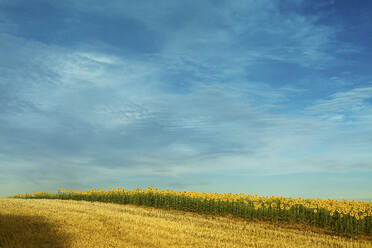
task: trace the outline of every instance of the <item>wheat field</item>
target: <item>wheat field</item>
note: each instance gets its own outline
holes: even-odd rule
[[[123,205],[107,203],[65,200],[35,199],[0,199],[0,248],[36,247],[40,248],[45,247],[69,247],[73,248],[108,247],[372,247],[372,242],[365,240],[353,240],[337,236],[315,233],[308,231],[283,228],[268,224],[250,222],[224,217],[216,217],[204,215],[129,205]]]

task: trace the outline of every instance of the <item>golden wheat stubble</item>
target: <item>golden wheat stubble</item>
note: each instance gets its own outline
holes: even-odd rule
[[[195,214],[134,206],[103,203],[65,200],[27,199],[0,199],[0,218],[7,219],[2,216],[13,216],[14,220],[7,218],[8,223],[0,221],[0,247],[69,247],[73,248],[108,247],[372,247],[372,243],[367,241],[361,241],[297,230],[278,228],[266,224],[250,223],[222,217],[209,217]],[[8,232],[12,229],[13,235]],[[9,225],[10,229],[3,225]]]

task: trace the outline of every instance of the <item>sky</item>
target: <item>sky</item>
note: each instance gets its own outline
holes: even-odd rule
[[[63,189],[86,190],[96,188],[124,187],[129,189],[153,187],[204,192],[228,192],[291,197],[348,199],[372,201],[372,45],[372,1],[324,0],[249,0],[243,1],[215,0],[185,1],[163,0],[154,1],[44,0],[0,0],[0,196],[29,192]]]

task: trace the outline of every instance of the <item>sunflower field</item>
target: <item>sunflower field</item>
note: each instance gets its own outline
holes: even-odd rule
[[[120,188],[115,189],[111,188],[107,190],[95,189],[86,191],[68,190],[60,189],[57,193],[43,192],[39,192],[20,194],[13,196],[13,198],[36,199],[55,199],[78,200],[140,205],[149,206],[157,208],[179,210],[204,214],[209,214],[221,216],[230,216],[252,220],[256,220],[277,223],[299,224],[305,226],[318,227],[336,233],[350,235],[360,234],[369,236],[372,235],[372,202],[349,201],[345,200],[341,201],[329,199],[328,200],[316,199],[292,198],[278,197],[274,196],[268,197],[254,195],[225,193],[213,193],[164,190],[154,189],[149,187],[146,189],[138,189],[131,190]]]

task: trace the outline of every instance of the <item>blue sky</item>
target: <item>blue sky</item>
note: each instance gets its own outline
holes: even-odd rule
[[[236,192],[303,197],[372,200],[372,46],[372,26],[372,1],[359,1],[353,4],[349,1],[274,1],[270,0],[246,1],[99,1],[0,0],[0,195],[37,191],[121,187],[131,188],[152,186],[162,188],[216,192]]]

